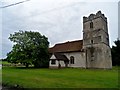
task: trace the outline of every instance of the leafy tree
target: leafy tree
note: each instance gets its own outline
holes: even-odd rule
[[[112,62],[113,66],[120,65],[120,40],[119,39],[114,42],[115,44],[115,46],[112,46],[111,53],[112,51]]]
[[[39,67],[48,67],[49,59],[48,49],[49,45],[48,38],[43,35],[42,36],[39,32],[25,31],[21,31],[17,32],[13,33],[15,34],[10,34],[10,35],[9,39],[16,44],[14,44],[12,50],[7,55],[7,60],[12,63],[19,63],[24,64],[27,68],[30,64],[34,64],[34,66],[38,68]]]

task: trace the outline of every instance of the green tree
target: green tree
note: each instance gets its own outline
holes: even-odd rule
[[[34,64],[34,67],[48,67],[49,60],[49,56],[48,49],[49,45],[48,38],[43,35],[42,36],[39,32],[25,31],[20,31],[18,32],[13,33],[15,34],[10,34],[9,40],[10,39],[13,43],[14,41],[13,49],[12,47],[11,53],[10,51],[7,55],[7,60],[12,63],[21,63],[25,65],[27,68],[30,64]]]
[[[111,53],[112,51],[112,62],[113,66],[120,65],[120,40],[119,39],[114,42],[115,44],[115,46],[112,46]]]

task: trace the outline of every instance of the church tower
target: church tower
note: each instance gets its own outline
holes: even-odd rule
[[[108,31],[107,18],[104,16],[105,15],[100,12],[102,11],[99,11],[95,14],[91,14],[87,17],[83,17],[83,48],[85,52],[86,60],[86,68],[96,68],[111,69],[112,67],[111,52],[109,44],[109,36]]]

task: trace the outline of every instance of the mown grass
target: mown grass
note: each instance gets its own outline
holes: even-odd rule
[[[15,85],[16,84],[21,86],[25,88],[118,88],[118,71],[117,67],[115,67],[111,70],[98,70],[85,69],[73,68],[55,69],[39,69],[29,68],[27,69],[23,67],[22,68],[18,67],[3,67],[2,72],[2,80],[3,84],[11,85]]]

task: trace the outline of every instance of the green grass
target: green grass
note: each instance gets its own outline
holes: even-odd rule
[[[0,68],[0,85],[2,82],[2,69],[1,71],[2,66],[1,65]],[[0,66],[2,63],[2,61],[0,59]]]
[[[3,84],[12,85],[18,84],[19,85],[25,88],[117,88],[118,86],[118,70],[115,66],[112,70],[95,70],[85,69],[73,68],[55,69],[35,69],[31,68],[29,69],[14,67],[3,67],[2,72],[2,80]]]

